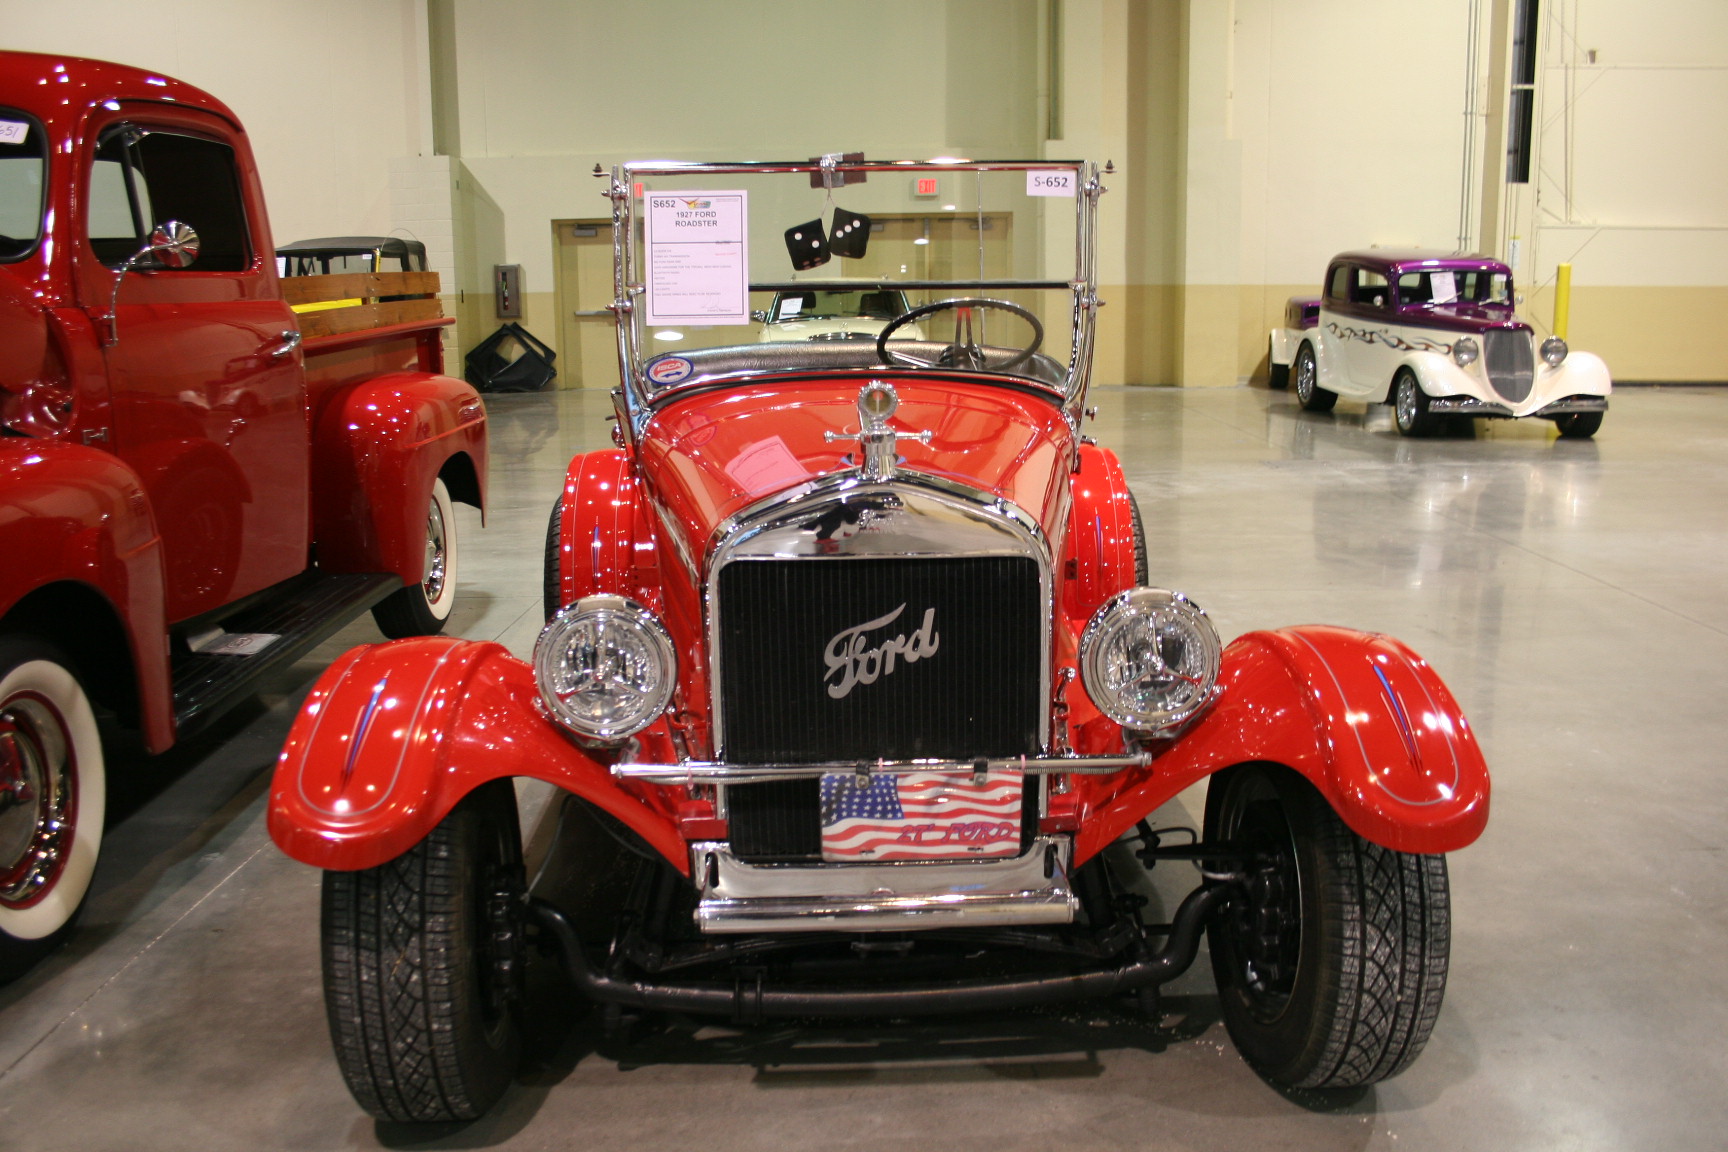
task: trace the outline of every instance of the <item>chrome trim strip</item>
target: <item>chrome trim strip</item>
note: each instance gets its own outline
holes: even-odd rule
[[[1078,160],[976,160],[916,161],[885,160],[841,161],[832,168],[849,173],[1010,171],[1072,168],[1078,175],[1087,162]],[[647,175],[821,173],[824,166],[818,161],[769,162],[764,161],[712,162],[648,160],[626,162],[619,167],[633,176]]]
[[[1606,412],[1610,406],[1607,397],[1583,395],[1576,395],[1561,399],[1538,410],[1531,414],[1540,417],[1548,417],[1568,414],[1594,412]]]
[[[688,761],[672,764],[628,762],[615,764],[609,769],[614,779],[633,779],[663,785],[710,783],[742,784],[816,778],[834,773],[852,773],[861,777],[939,771],[961,772],[998,771],[1019,771],[1029,775],[1106,775],[1150,765],[1155,757],[1150,752],[1112,756],[981,758],[970,760],[923,759],[888,761],[834,761],[815,763],[769,763],[739,764],[710,761]]]
[[[1039,660],[1039,699],[1051,700],[1051,632],[1055,611],[1054,554],[1038,519],[1003,498],[960,483],[909,470],[897,472],[892,482],[868,482],[858,468],[823,476],[760,500],[716,526],[708,546],[702,592],[709,663],[709,710],[715,755],[725,758],[723,658],[717,607],[718,578],[726,565],[740,559],[794,559],[830,563],[865,557],[890,557],[911,560],[922,557],[1025,556],[1038,564],[1042,618]],[[794,540],[824,504],[856,502],[867,507],[873,499],[888,525],[874,531],[867,526],[828,553],[818,552],[816,539]],[[910,536],[893,521],[906,519],[908,504],[918,504],[917,514],[934,521],[941,515],[943,531],[928,540]],[[1039,748],[1050,747],[1051,718],[1047,707],[1039,716]]]
[[[701,897],[693,919],[704,933],[905,931],[910,929],[1070,923],[1079,905],[1068,879],[1073,846],[1069,837],[1037,837],[1028,853],[1009,859],[923,863],[756,865],[737,860],[723,842],[704,842],[691,845],[693,870]]]
[[[1429,403],[1429,413],[1448,415],[1454,414],[1489,417],[1512,417],[1512,410],[1504,405],[1481,400],[1474,397],[1459,395],[1446,397],[1431,397]]]

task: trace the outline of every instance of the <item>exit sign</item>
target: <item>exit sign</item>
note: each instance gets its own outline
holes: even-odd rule
[[[919,198],[935,198],[939,196],[939,184],[937,176],[915,178],[913,182],[912,195]]]

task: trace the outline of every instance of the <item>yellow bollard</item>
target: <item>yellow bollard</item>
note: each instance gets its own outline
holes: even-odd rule
[[[1570,304],[1571,266],[1568,262],[1557,265],[1554,312],[1553,334],[1564,340],[1567,336]]]

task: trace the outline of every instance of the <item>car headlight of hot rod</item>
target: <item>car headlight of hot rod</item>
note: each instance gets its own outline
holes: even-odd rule
[[[1101,711],[1123,727],[1141,731],[1163,730],[1186,721],[1210,701],[1220,668],[1222,644],[1205,613],[1179,593],[1149,588],[1133,588],[1116,595],[1096,611],[1080,639],[1081,676],[1089,696]]]
[[[1567,343],[1560,336],[1551,335],[1543,341],[1540,347],[1540,353],[1542,360],[1551,367],[1558,367],[1565,359],[1569,351]]]
[[[558,613],[545,627],[535,645],[533,662],[536,682],[543,701],[555,719],[583,737],[606,742],[622,741],[652,724],[668,707],[676,681],[676,655],[670,636],[656,617],[640,605],[621,596],[603,594],[584,597]]]
[[[1459,339],[1452,345],[1452,356],[1456,364],[1462,368],[1467,367],[1478,359],[1480,351],[1477,341],[1467,336]]]

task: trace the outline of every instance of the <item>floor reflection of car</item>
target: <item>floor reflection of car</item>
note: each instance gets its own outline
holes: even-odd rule
[[[874,340],[885,325],[911,309],[905,294],[897,289],[862,287],[856,289],[802,289],[777,292],[770,309],[753,314],[764,324],[758,339],[762,342],[805,340]],[[916,325],[910,325],[896,333],[896,338],[924,339],[923,331]]]

